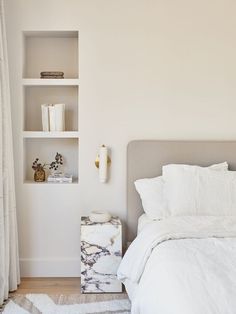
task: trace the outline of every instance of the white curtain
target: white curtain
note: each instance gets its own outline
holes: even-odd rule
[[[17,289],[17,284],[19,284],[19,267],[18,248],[17,231],[16,212],[15,197],[14,174],[12,134],[10,98],[7,52],[6,32],[4,14],[4,5],[3,0],[0,0],[0,306],[3,302],[3,300],[7,298],[9,291],[13,291]]]

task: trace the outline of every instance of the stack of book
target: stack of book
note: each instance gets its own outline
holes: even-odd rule
[[[65,104],[43,104],[41,105],[42,117],[42,127],[43,131],[64,131],[65,129]]]
[[[64,72],[56,71],[44,71],[40,73],[41,78],[44,79],[63,79],[64,77]]]
[[[57,174],[53,175],[49,175],[47,179],[48,182],[57,183],[72,183],[72,175],[68,174]]]

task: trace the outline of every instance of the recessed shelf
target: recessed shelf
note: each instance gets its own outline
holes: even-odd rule
[[[24,57],[23,78],[39,78],[42,71],[60,71],[64,72],[64,76],[66,79],[71,78],[78,78],[78,44],[79,36],[78,31],[27,31],[23,33],[24,43]]]
[[[79,86],[47,86],[35,85],[33,86],[24,86],[24,131],[42,131],[41,104],[48,104],[65,103],[65,131],[78,131],[78,100]]]
[[[72,175],[74,180],[78,180],[78,147],[79,141],[78,137],[76,138],[46,137],[27,137],[23,139],[24,149],[24,178],[23,182],[34,182],[34,172],[32,168],[32,162],[38,157],[41,164],[46,164],[46,178],[50,173],[49,168],[49,164],[53,161],[57,152],[63,155],[63,162],[62,171]],[[38,133],[38,132],[30,132],[28,133]],[[45,132],[39,132],[40,134]],[[66,133],[65,131],[60,133]]]
[[[25,78],[27,79],[22,79],[22,85],[27,86],[79,86],[79,79],[52,79],[28,78],[29,79]]]
[[[23,138],[78,138],[79,136],[79,132],[75,131],[54,132],[53,132],[35,131],[24,131],[23,134]]]

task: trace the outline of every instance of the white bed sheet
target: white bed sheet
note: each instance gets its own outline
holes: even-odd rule
[[[154,222],[141,232],[131,246],[123,260],[118,271],[118,276],[124,283],[129,282],[129,294],[132,300],[132,314],[167,314],[171,313],[178,314],[236,314],[236,309],[236,217],[177,217],[163,221]]]
[[[144,214],[141,215],[138,220],[137,234],[139,234],[145,227],[146,226],[153,222],[153,219],[151,219],[147,216],[148,215],[144,213]]]

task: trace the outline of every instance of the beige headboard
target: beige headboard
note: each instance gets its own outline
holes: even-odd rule
[[[137,140],[129,143],[127,150],[127,211],[127,240],[132,241],[136,235],[138,218],[143,212],[139,196],[134,187],[134,181],[137,179],[157,176],[161,174],[163,165],[170,163],[181,163],[194,164],[203,166],[207,166],[211,164],[225,161],[229,162],[230,170],[236,170],[236,141],[169,141],[147,140]]]

